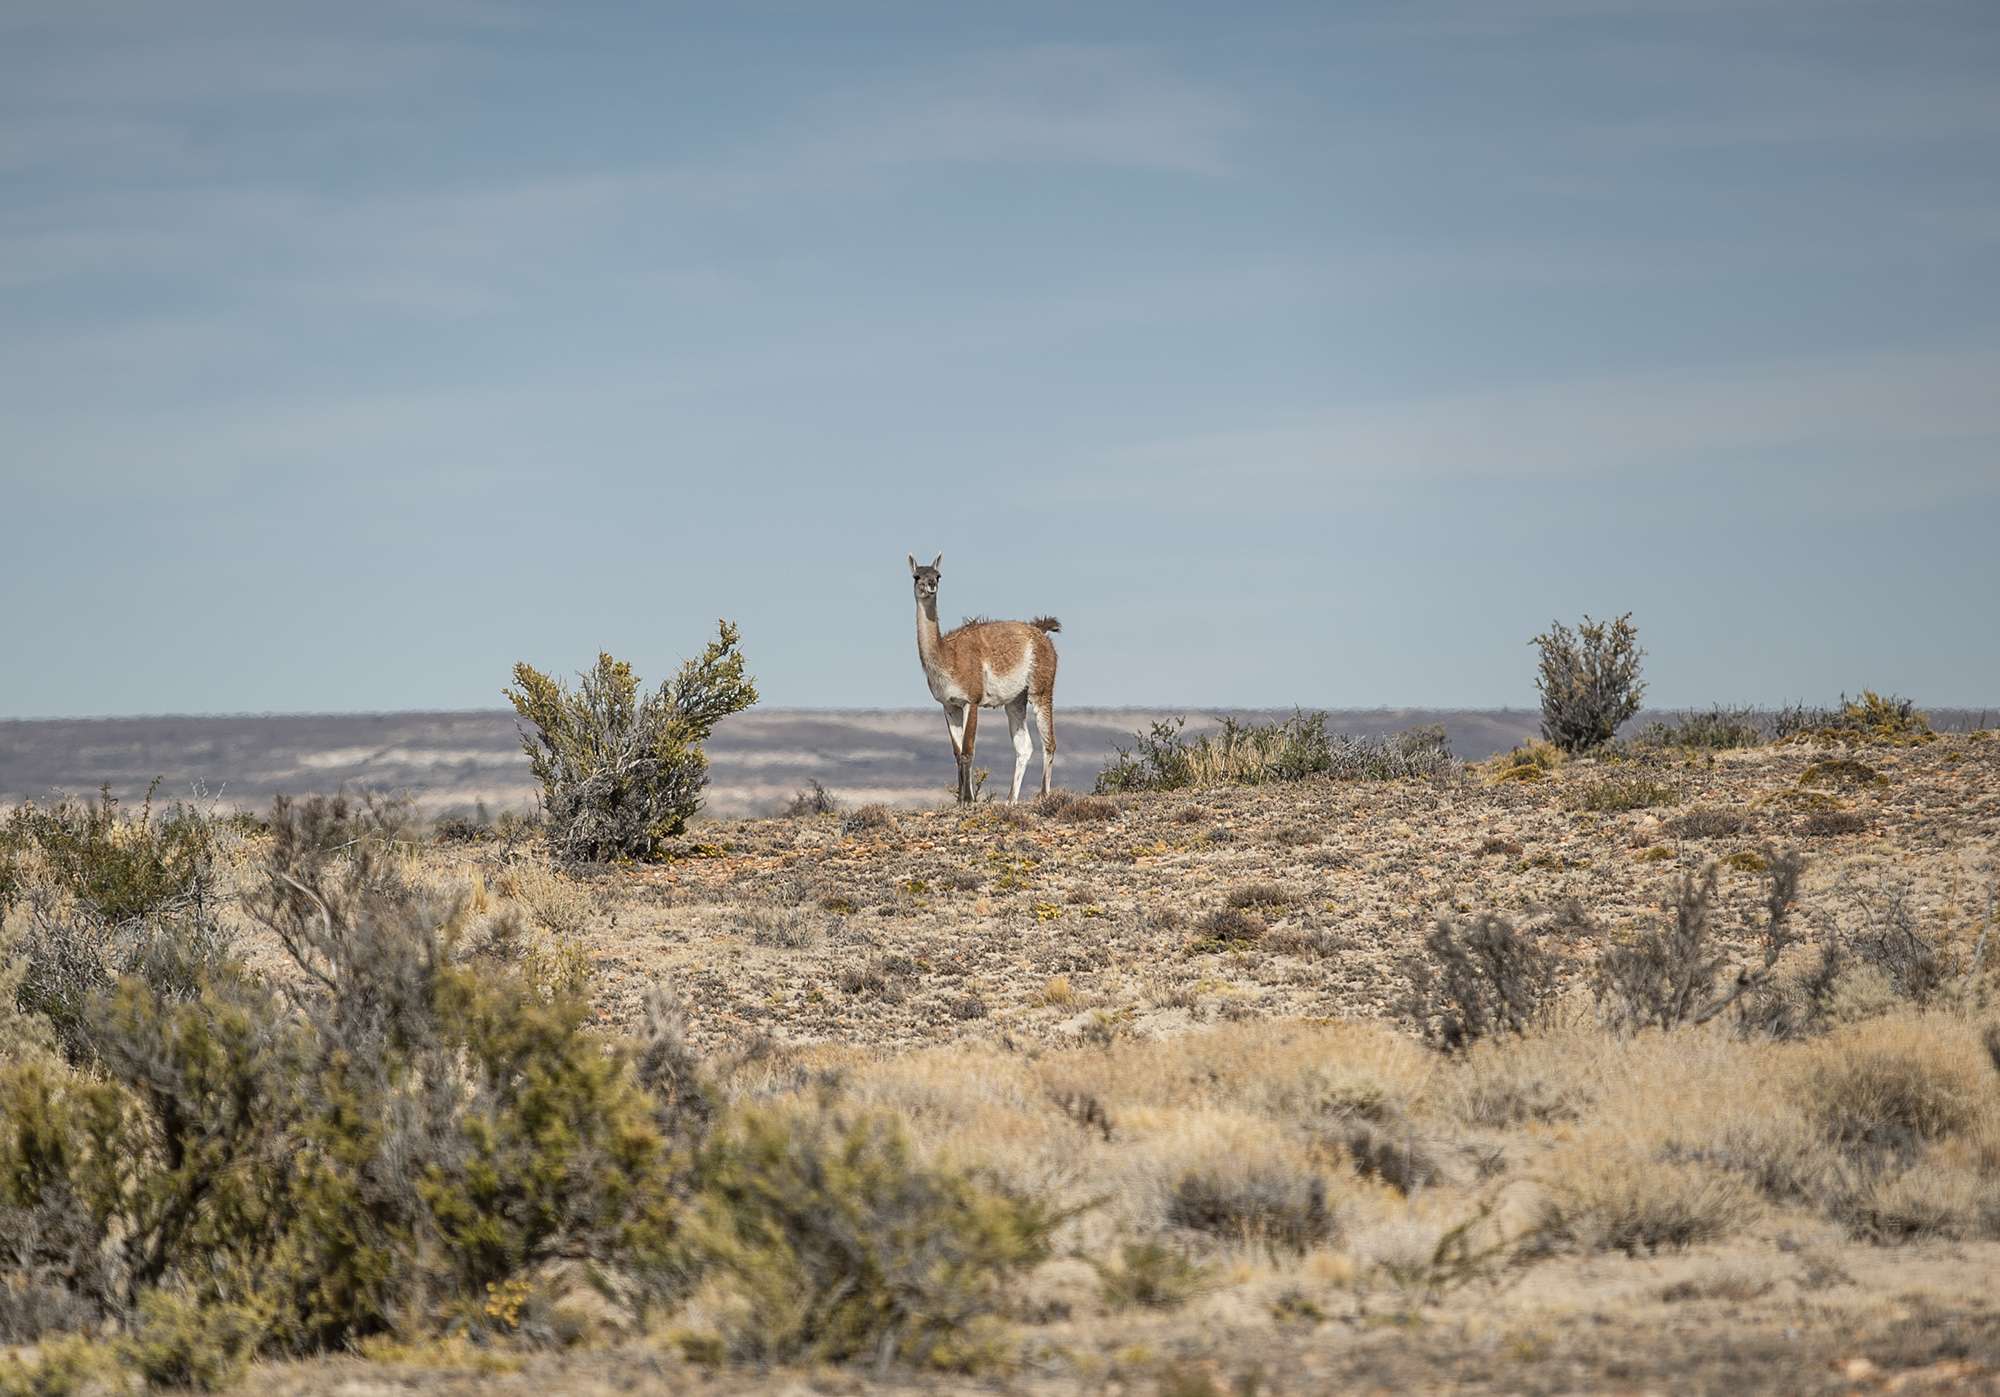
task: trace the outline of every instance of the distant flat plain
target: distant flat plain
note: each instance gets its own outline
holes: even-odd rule
[[[425,812],[529,807],[537,795],[512,712],[500,711],[184,716],[0,721],[0,807],[108,788],[126,801],[142,796],[157,777],[161,799],[205,798],[226,806],[261,809],[275,796],[367,790],[408,795]],[[928,805],[948,799],[956,778],[940,709],[789,709],[757,708],[724,721],[707,745],[712,767],[705,808],[713,815],[734,817],[773,813],[815,779],[844,804]],[[1086,791],[1115,749],[1158,720],[1186,716],[1190,733],[1214,727],[1223,716],[1269,720],[1291,709],[1057,708],[1057,785]],[[1478,761],[1538,735],[1539,713],[1528,709],[1326,709],[1332,731],[1374,737],[1422,724],[1442,724],[1458,757]],[[990,711],[982,716],[975,761],[990,772],[985,789],[1005,796],[1013,759],[1004,714]],[[1931,710],[1939,728],[1981,725],[1974,711]],[[1038,748],[1023,791],[1039,788]],[[1634,729],[1659,714],[1641,713]]]
[[[226,806],[261,809],[278,793],[297,795],[364,789],[407,794],[427,812],[527,807],[536,795],[513,714],[499,711],[307,715],[185,716],[0,721],[0,806],[109,788],[122,799],[137,799],[157,777],[160,799],[207,798]],[[706,808],[719,817],[776,811],[814,779],[844,803],[930,804],[949,798],[955,768],[940,710],[823,710],[758,708],[724,721],[707,745],[712,767]],[[1526,710],[1372,709],[1329,711],[1330,727],[1354,735],[1380,735],[1419,724],[1443,723],[1459,756],[1481,759],[1535,735],[1538,715]],[[1215,726],[1219,709],[1057,709],[1059,786],[1086,790],[1115,748],[1155,721],[1185,715],[1190,731]],[[974,760],[991,772],[985,789],[1005,796],[1013,755],[1003,714],[984,713]],[[1267,718],[1288,710],[1231,710],[1237,718]],[[1039,788],[1038,749],[1023,790]]]

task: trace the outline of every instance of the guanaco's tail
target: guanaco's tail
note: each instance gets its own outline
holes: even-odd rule
[[[1032,619],[1028,624],[1033,627],[1046,633],[1057,633],[1061,631],[1061,624],[1059,620],[1049,615]]]

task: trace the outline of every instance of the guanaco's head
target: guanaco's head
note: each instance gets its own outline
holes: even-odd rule
[[[940,552],[929,566],[920,566],[913,555],[907,555],[917,603],[934,602],[937,594],[942,556]]]

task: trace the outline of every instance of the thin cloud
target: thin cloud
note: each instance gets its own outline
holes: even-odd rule
[[[1162,473],[1182,487],[1219,479],[1231,484],[1444,483],[1486,480],[1549,484],[1589,480],[1602,484],[1616,476],[1816,447],[1842,458],[1874,448],[1896,466],[1897,489],[1908,483],[1912,448],[2000,442],[2000,399],[1990,389],[2000,378],[2000,351],[1971,350],[1870,354],[1726,366],[1700,372],[1624,375],[1485,392],[1434,395],[1338,408],[1277,428],[1210,435],[1143,446],[1124,455],[1123,464]]]
[[[1235,142],[1250,124],[1243,106],[1224,92],[1179,76],[1132,47],[1102,45],[1049,45],[982,55],[909,77],[883,80],[828,100],[812,116],[810,129],[730,158],[740,185],[774,184],[903,166],[958,164],[1078,164],[1210,176],[1229,172]]]

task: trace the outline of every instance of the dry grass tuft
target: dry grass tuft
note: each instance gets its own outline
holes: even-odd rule
[[[1566,1151],[1548,1165],[1545,1196],[1534,1224],[1539,1245],[1564,1243],[1595,1251],[1621,1251],[1631,1255],[1648,1254],[1726,1238],[1756,1216],[1756,1202],[1746,1184],[1732,1176],[1697,1166],[1642,1157],[1614,1144]]]
[[[1982,1048],[1965,1028],[1929,1017],[1884,1019],[1854,1027],[1811,1047],[1794,1089],[1794,1097],[1825,1140],[1851,1158],[1868,1163],[1912,1158],[1927,1144],[1965,1131],[2000,1107]]]
[[[1243,908],[1224,908],[1211,913],[1200,922],[1195,950],[1217,950],[1254,943],[1264,935],[1267,928],[1264,919],[1253,911]]]
[[[1064,790],[1056,790],[1036,802],[1036,812],[1044,817],[1071,823],[1102,823],[1116,820],[1121,812],[1117,801],[1104,796],[1084,795]]]
[[[1271,912],[1279,911],[1291,905],[1293,897],[1286,889],[1274,883],[1262,882],[1238,887],[1230,891],[1225,899],[1224,906],[1229,909],[1244,909]]]
[[[1165,1221],[1170,1225],[1204,1233],[1230,1242],[1261,1244],[1271,1249],[1299,1253],[1334,1238],[1337,1225],[1323,1177],[1262,1162],[1234,1168],[1211,1167],[1182,1173],[1171,1190]]]
[[[1668,824],[1667,829],[1675,838],[1700,840],[1728,838],[1743,833],[1749,826],[1749,819],[1739,811],[1713,807],[1696,807],[1674,817]]]

